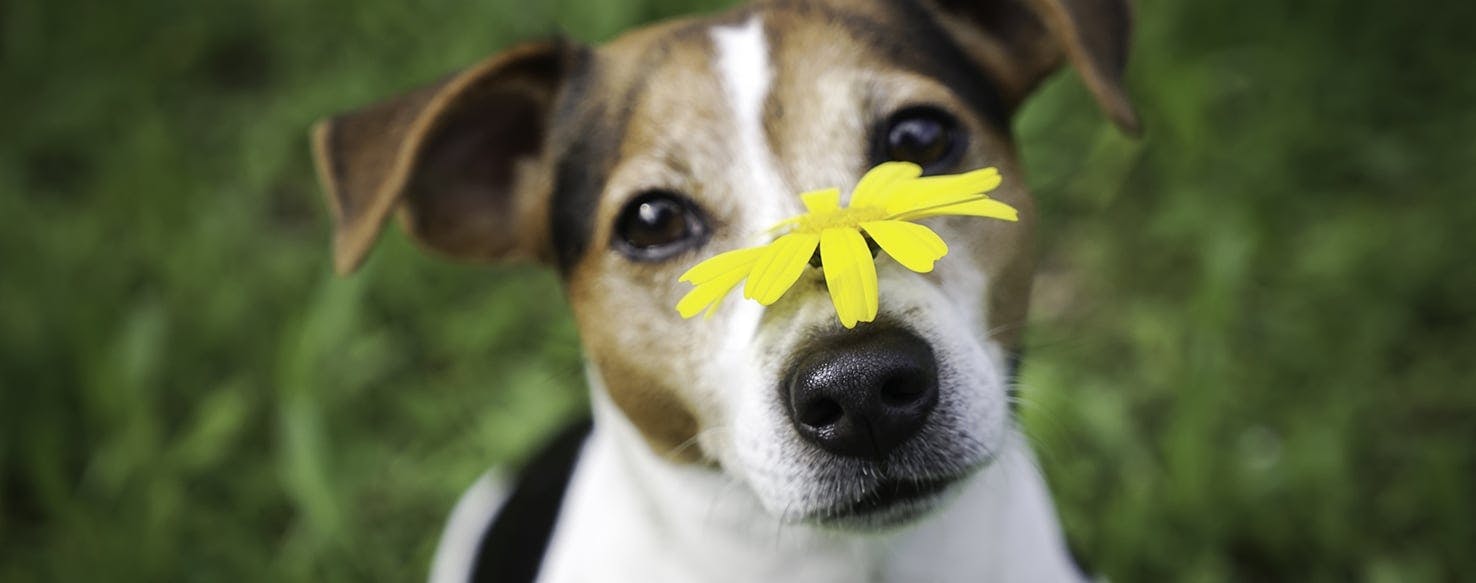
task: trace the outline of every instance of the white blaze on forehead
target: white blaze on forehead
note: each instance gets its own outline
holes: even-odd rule
[[[759,15],[755,15],[741,25],[713,27],[710,32],[715,51],[714,69],[724,88],[724,94],[736,128],[732,149],[735,153],[735,165],[730,179],[746,201],[757,222],[764,226],[778,222],[785,210],[783,202],[787,189],[778,173],[773,154],[765,136],[763,121],[764,107],[770,93],[774,76],[763,21]],[[729,354],[741,353],[756,332],[763,309],[754,302],[726,302],[725,308],[733,311],[723,352]],[[762,226],[755,226],[755,235],[761,236]],[[760,244],[768,241],[754,240],[750,244]]]
[[[767,200],[779,200],[785,191],[763,129],[763,110],[771,90],[773,75],[766,35],[761,17],[756,14],[742,25],[714,27],[711,31],[716,57],[714,68],[723,85],[727,101],[737,127],[735,149],[738,166],[736,176],[741,177],[740,188],[756,188],[756,194]],[[777,222],[780,217],[762,217]]]

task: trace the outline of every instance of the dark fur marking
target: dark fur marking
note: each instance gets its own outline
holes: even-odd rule
[[[913,41],[917,50],[928,57],[924,62],[916,64],[920,71],[929,72],[943,84],[959,92],[966,102],[972,105],[978,114],[995,125],[1002,132],[1009,135],[1011,113],[1005,105],[1005,101],[981,64],[969,57],[953,38],[935,19],[933,14],[913,0],[905,0],[895,4],[911,29],[903,37]]]
[[[877,48],[888,62],[900,68],[908,69],[929,77],[958,93],[960,98],[983,119],[1005,133],[1009,133],[1011,112],[983,66],[970,58],[925,8],[911,0],[894,2],[896,22],[882,22],[862,15],[850,13],[807,2],[782,1],[769,5],[772,10],[790,12],[804,16],[818,17],[847,30],[870,46]]]
[[[586,130],[570,144],[557,164],[554,188],[550,206],[550,236],[557,264],[561,272],[568,273],[587,248],[602,188],[607,179],[617,153],[618,141],[610,132],[600,130],[597,123],[578,124]],[[599,108],[593,117],[602,117],[603,109]]]
[[[568,81],[555,110],[555,120],[565,120],[560,129],[567,145],[558,158],[554,168],[555,175],[549,208],[550,236],[555,261],[561,272],[567,272],[587,247],[599,196],[618,151],[618,135],[604,130],[606,112],[602,104],[587,105],[593,90],[599,83],[592,52],[585,51],[577,55]]]

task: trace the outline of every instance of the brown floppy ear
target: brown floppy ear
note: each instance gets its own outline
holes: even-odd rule
[[[1059,68],[1064,60],[1068,60],[1081,76],[1098,103],[1118,127],[1133,135],[1139,132],[1139,119],[1128,97],[1124,84],[1124,74],[1129,48],[1132,24],[1130,0],[935,0],[936,5],[945,12],[945,22],[951,30],[970,29],[984,34],[965,40],[964,44],[1003,75],[1007,86],[1002,88],[1013,106],[1019,104],[1041,81]]]
[[[473,261],[540,258],[546,254],[546,221],[540,220],[550,184],[545,142],[553,108],[563,81],[582,49],[558,41],[517,46],[438,83],[362,109],[318,122],[312,134],[317,167],[334,219],[334,264],[338,274],[349,274],[363,262],[390,212],[398,208],[402,226],[422,245],[455,258]]]

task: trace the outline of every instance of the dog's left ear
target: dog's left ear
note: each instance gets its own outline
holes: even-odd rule
[[[353,272],[367,255],[390,212],[400,209],[400,223],[418,243],[454,258],[475,261],[541,258],[547,255],[546,221],[538,220],[549,187],[546,139],[556,98],[574,62],[585,55],[582,48],[562,42],[544,42],[514,47],[446,80],[393,99],[319,122],[312,135],[319,176],[325,188],[334,219],[334,264],[339,275]]]
[[[1080,74],[1096,100],[1116,125],[1128,133],[1139,133],[1139,120],[1124,87],[1124,72],[1129,51],[1132,23],[1130,0],[932,0],[943,13],[945,25],[956,33],[963,32],[965,46],[1004,74],[1008,86],[1003,88],[1012,106],[1018,105],[1043,79],[1058,69],[1066,59]],[[966,34],[983,31],[983,35]]]

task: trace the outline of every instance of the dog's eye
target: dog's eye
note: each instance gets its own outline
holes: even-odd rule
[[[891,115],[880,129],[875,162],[898,161],[912,162],[922,167],[925,173],[933,173],[946,169],[956,162],[963,149],[964,134],[954,117],[937,108],[928,106],[916,106],[901,110]]]
[[[637,197],[625,206],[615,224],[615,247],[630,258],[643,261],[656,261],[665,259],[683,251],[700,245],[706,237],[707,225],[700,212],[690,200],[680,195],[664,191],[651,191]]]

